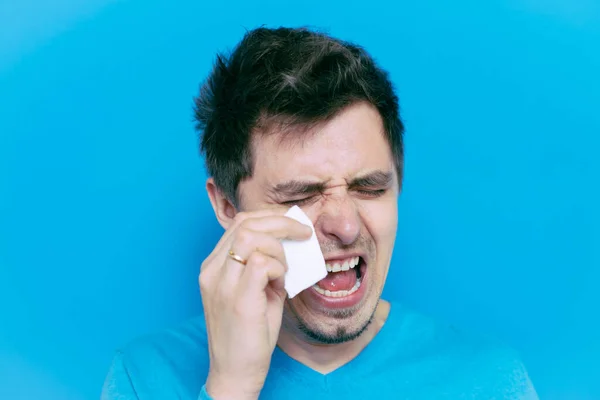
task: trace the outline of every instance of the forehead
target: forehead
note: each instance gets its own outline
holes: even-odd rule
[[[333,180],[350,178],[358,174],[376,169],[385,170],[394,170],[394,165],[390,147],[384,136],[384,129],[381,117],[375,108],[365,102],[348,107],[331,120],[314,128],[312,131],[299,133],[300,138],[282,138],[279,134],[257,136],[253,143],[254,157],[253,179],[257,179],[261,183],[275,183],[285,180],[307,178],[323,180]]]

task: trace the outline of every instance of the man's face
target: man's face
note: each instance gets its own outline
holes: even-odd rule
[[[239,184],[239,196],[242,210],[251,211],[276,205],[291,206],[297,204],[311,218],[328,267],[333,269],[323,281],[286,302],[283,329],[300,331],[310,340],[323,343],[337,343],[353,339],[365,330],[376,309],[388,273],[397,227],[397,198],[399,191],[399,182],[390,147],[384,137],[382,121],[376,109],[364,102],[347,108],[330,121],[296,137],[283,138],[276,134],[256,137],[253,144],[254,167],[253,176]]]

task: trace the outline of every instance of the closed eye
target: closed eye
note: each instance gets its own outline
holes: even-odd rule
[[[387,190],[388,189],[356,189],[356,192],[363,196],[374,198],[382,196]]]
[[[355,192],[363,197],[370,198],[376,198],[380,197],[386,193],[387,189],[355,189]],[[311,202],[315,201],[317,196],[310,196],[308,197],[281,202],[282,205],[290,206],[307,204]]]
[[[290,206],[297,205],[301,205],[306,204],[312,201],[314,201],[316,196],[312,196],[303,198],[300,199],[290,200],[282,202],[280,203],[283,205]]]

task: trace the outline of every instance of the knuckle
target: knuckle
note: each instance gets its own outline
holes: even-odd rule
[[[254,235],[253,235],[252,231],[242,227],[240,227],[237,232],[236,237],[236,243],[243,246],[248,247],[250,246],[253,240]]]
[[[199,284],[201,292],[203,293],[207,292],[212,285],[211,284],[211,280],[209,274],[204,269],[199,275]]]
[[[251,255],[248,265],[249,264],[253,269],[260,270],[264,269],[268,267],[270,262],[269,257],[261,253],[256,252]]]
[[[234,217],[234,221],[239,224],[246,220],[248,216],[248,213],[246,212],[240,211],[242,212],[238,212]]]
[[[248,266],[251,270],[251,273],[256,276],[267,275],[279,275],[285,272],[285,268],[283,264],[279,261],[274,258],[264,255],[260,253],[253,253],[253,255],[249,261]]]
[[[210,264],[209,259],[209,257],[202,262],[200,270],[201,272],[205,272],[208,268]]]
[[[280,262],[275,262],[274,265],[274,271],[275,271],[277,275],[284,275],[286,271],[286,266]]]
[[[281,241],[276,239],[273,239],[271,243],[273,250],[276,254],[283,256],[285,253],[283,245]]]
[[[270,245],[271,245],[271,250],[273,253],[274,258],[275,258],[280,261],[285,263],[286,261],[285,253],[283,245],[279,240],[274,239]]]

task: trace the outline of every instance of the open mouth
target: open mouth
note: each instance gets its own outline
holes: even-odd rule
[[[312,287],[318,293],[326,297],[337,298],[346,297],[356,293],[359,289],[366,272],[366,263],[362,257],[355,256],[341,260],[329,261],[326,264],[328,272],[326,277]]]

